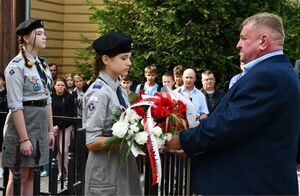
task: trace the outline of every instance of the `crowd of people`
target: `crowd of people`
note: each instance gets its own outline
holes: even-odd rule
[[[82,118],[83,126],[86,130],[86,145],[89,152],[86,168],[85,195],[112,194],[141,194],[137,166],[133,156],[128,157],[125,166],[121,167],[119,160],[119,149],[115,146],[102,146],[106,139],[112,135],[111,129],[113,114],[111,107],[122,111],[135,102],[141,94],[154,96],[157,92],[165,91],[180,95],[195,108],[196,118],[200,125],[183,132],[166,144],[170,151],[184,150],[198,165],[194,165],[192,183],[193,192],[200,194],[232,194],[277,193],[294,194],[296,189],[294,183],[296,160],[299,131],[298,118],[300,114],[299,101],[299,81],[294,79],[291,67],[283,53],[284,32],[281,20],[276,14],[262,13],[246,19],[242,25],[240,39],[236,47],[240,50],[240,66],[242,71],[231,79],[228,93],[216,88],[216,78],[212,71],[206,70],[201,73],[202,88],[195,87],[197,73],[193,69],[179,65],[175,66],[172,73],[166,72],[161,77],[162,84],[157,82],[159,74],[155,64],[144,67],[145,82],[133,80],[129,73],[131,62],[132,39],[119,33],[109,33],[97,38],[91,46],[95,50],[94,79],[90,84],[83,75],[68,73],[62,77],[58,76],[58,65],[53,63],[47,65],[44,59],[38,56],[39,50],[47,47],[43,21],[30,19],[23,22],[17,28],[20,52],[8,65],[4,74],[0,74],[0,111],[7,112],[6,122],[1,117],[0,132],[1,146],[3,135],[3,166],[9,168],[9,181],[7,187],[7,194],[12,194],[13,174],[16,161],[17,146],[20,150],[21,184],[22,194],[32,195],[33,179],[33,166],[47,166],[49,155],[49,149],[53,148],[55,135],[59,140],[59,152],[57,156],[59,165],[58,180],[62,180],[62,173],[68,174],[68,146],[72,140],[73,122],[53,120],[53,116],[65,116]],[[287,171],[275,173],[290,184],[278,189],[277,178],[264,170],[271,160],[279,162],[268,167],[277,171],[285,169]],[[278,81],[282,74],[286,74],[285,82]],[[254,185],[256,179],[264,179],[260,185]],[[41,157],[37,164],[34,158],[38,152]],[[298,60],[294,69],[300,75]],[[64,130],[65,146],[62,146],[62,136]],[[0,176],[4,173],[0,162]],[[47,175],[46,167],[41,175]],[[261,156],[261,161],[254,157]],[[226,184],[234,181],[234,185]],[[248,52],[249,47],[255,48]],[[285,135],[280,134],[285,129]],[[284,62],[282,68],[280,62]],[[279,152],[273,152],[272,148]],[[288,88],[290,92],[284,91]],[[285,150],[279,146],[284,146]]]

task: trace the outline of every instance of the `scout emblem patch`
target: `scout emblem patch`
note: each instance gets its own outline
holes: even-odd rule
[[[33,85],[33,89],[34,91],[38,91],[41,90],[41,86],[38,82],[39,78],[34,76],[32,76],[30,80],[30,81]]]
[[[39,83],[35,83],[34,85],[33,83],[33,89],[34,91],[38,91],[41,90],[41,85]]]
[[[33,84],[37,83],[37,82],[39,78],[38,78],[34,76],[32,76],[31,79],[31,83],[33,83]]]
[[[90,103],[89,105],[88,103],[88,107],[89,111],[93,111],[95,108],[95,107],[94,103]]]
[[[9,72],[10,75],[13,75],[15,72],[12,68]]]

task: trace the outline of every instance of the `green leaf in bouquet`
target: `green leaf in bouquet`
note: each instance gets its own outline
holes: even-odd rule
[[[167,132],[168,128],[170,118],[169,115],[166,119],[166,127],[165,128]]]
[[[182,125],[183,125],[184,129],[187,129],[186,122],[184,119],[182,119],[180,120]]]
[[[120,162],[120,166],[124,166],[124,164],[129,154],[130,153],[126,153],[131,150],[129,149],[131,148],[127,148],[123,145],[127,145],[126,143],[126,139],[124,138],[122,138],[121,141],[119,148],[119,152],[120,154],[119,158]],[[127,149],[127,152],[126,151]]]

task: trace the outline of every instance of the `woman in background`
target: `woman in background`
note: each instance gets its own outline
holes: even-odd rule
[[[7,101],[7,93],[5,85],[5,77],[3,73],[0,73],[0,112],[8,112]],[[2,165],[2,152],[3,134],[3,129],[5,121],[6,115],[4,114],[0,114],[0,178],[3,178],[3,175],[4,171]]]
[[[73,122],[69,121],[54,120],[53,125],[53,133],[58,134],[59,144],[59,149],[57,157],[58,161],[58,180],[62,180],[62,176],[66,179],[68,171],[68,148],[70,144],[71,140],[71,133],[73,130]],[[56,116],[62,116],[75,117],[75,111],[74,98],[71,94],[66,91],[66,81],[62,78],[57,78],[56,83],[55,83],[52,95],[52,105],[53,115]],[[64,152],[64,157],[62,157],[63,147],[62,149],[63,130],[65,135]],[[63,172],[66,171],[65,175],[63,176],[62,172]],[[64,164],[61,163],[64,162]]]

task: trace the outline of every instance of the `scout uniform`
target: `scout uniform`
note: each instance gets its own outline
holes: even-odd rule
[[[15,166],[17,149],[18,148],[20,139],[13,121],[12,113],[19,110],[23,110],[27,133],[33,147],[33,154],[29,157],[20,153],[20,167],[29,167],[40,166],[48,163],[49,158],[48,135],[48,114],[47,105],[51,103],[51,99],[49,89],[52,80],[51,78],[51,74],[48,67],[42,58],[38,57],[34,57],[28,53],[24,54],[30,63],[29,66],[25,66],[25,60],[20,52],[17,56],[13,58],[6,68],[5,72],[7,92],[7,100],[9,111],[4,128],[3,155],[3,165],[10,168]],[[23,35],[37,28],[43,28],[43,23],[39,20],[27,20],[19,25],[17,29],[17,35]],[[43,77],[40,76],[38,68],[44,73]]]
[[[139,174],[136,161],[131,152],[122,165],[120,163],[120,157],[119,148],[116,147],[109,150],[89,151],[86,167],[85,188],[85,195],[141,195],[141,188],[139,178]],[[126,90],[120,87],[120,84],[104,72],[100,72],[98,77],[85,93],[83,100],[83,127],[86,128],[86,143],[88,144],[94,142],[99,136],[103,136],[107,130],[111,130],[112,124],[112,120],[114,116],[114,111],[120,109],[124,104],[129,105],[128,96]],[[101,50],[112,46],[111,51],[118,53],[122,53],[122,45],[126,40],[128,43],[128,37],[125,41],[123,35],[116,35],[115,40],[106,40],[113,35],[108,34],[108,37],[102,39],[96,46],[93,44],[94,49],[98,52],[97,47],[103,42],[107,41],[106,46],[102,46]],[[121,89],[125,103],[122,104],[116,92]]]

